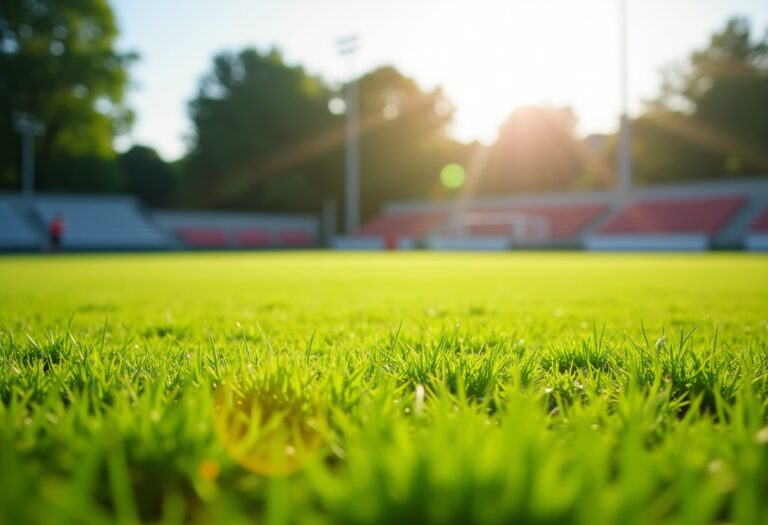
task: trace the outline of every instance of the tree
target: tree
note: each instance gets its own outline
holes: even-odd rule
[[[43,121],[46,127],[44,135],[35,142],[38,171],[38,187],[45,189],[116,189],[120,183],[120,171],[116,166],[111,142],[114,135],[126,130],[132,121],[132,113],[124,104],[123,96],[128,82],[127,67],[136,55],[117,52],[114,48],[117,30],[113,13],[107,0],[82,0],[63,2],[55,0],[5,0],[0,6],[0,143],[9,147],[0,148],[0,183],[7,187],[18,187],[19,139],[13,128],[14,112],[26,112]]]
[[[465,162],[468,148],[447,138],[447,128],[452,119],[453,107],[439,88],[426,93],[412,80],[404,76],[392,66],[385,66],[366,74],[359,80],[361,127],[361,216],[365,221],[380,211],[384,203],[398,199],[418,199],[447,196],[449,191],[440,185],[440,169],[450,162]]]
[[[125,176],[127,190],[137,196],[146,204],[153,206],[167,206],[172,204],[177,181],[173,168],[161,158],[155,150],[150,147],[141,145],[134,145],[131,149],[119,156],[119,164]]]
[[[555,108],[539,106],[528,106],[514,110],[501,127],[497,141],[491,149],[487,169],[480,183],[480,192],[487,194],[505,194],[530,191],[560,190],[573,187],[586,171],[586,150],[574,136],[575,116],[570,108]]]
[[[337,201],[339,213],[343,215],[345,123],[343,117],[329,112],[329,102],[336,96],[331,88],[299,67],[286,65],[279,52],[273,50],[264,54],[250,48],[237,54],[226,53],[215,57],[213,69],[201,82],[196,98],[189,105],[195,131],[191,150],[186,160],[186,199],[196,205],[282,211],[318,212],[324,199],[330,197]],[[439,189],[440,168],[460,156],[461,146],[446,138],[445,133],[453,108],[438,89],[427,93],[392,67],[381,67],[360,78],[361,217],[364,221],[379,212],[384,202],[404,198],[421,198]]]
[[[197,95],[188,106],[194,129],[191,149],[185,162],[185,200],[198,206],[270,209],[282,211],[316,211],[329,185],[328,180],[338,172],[338,152],[343,140],[343,129],[339,118],[330,113],[327,105],[332,95],[320,80],[308,74],[300,67],[286,65],[278,51],[274,50],[263,54],[253,49],[247,49],[237,54],[224,53],[214,57],[213,70],[201,80]],[[309,188],[311,204],[304,199],[285,199],[285,190],[292,187]],[[271,179],[289,176],[288,182]]]
[[[739,18],[728,20],[724,29],[712,36],[707,47],[692,53],[688,65],[666,74],[659,98],[650,103],[647,112],[633,123],[633,150],[636,178],[643,182],[679,179],[718,178],[727,175],[763,174],[768,172],[768,156],[764,150],[768,140],[768,34],[753,42],[749,21]]]

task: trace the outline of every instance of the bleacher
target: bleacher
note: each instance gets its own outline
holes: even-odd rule
[[[311,216],[241,213],[186,211],[165,211],[153,213],[152,221],[170,238],[176,241],[174,246],[178,248],[207,249],[301,248],[316,246],[320,243],[320,231],[318,219]]]
[[[768,180],[743,180],[679,184],[633,189],[629,195],[620,196],[611,191],[572,192],[504,197],[467,198],[453,201],[402,202],[388,203],[382,213],[359,229],[354,236],[332,238],[334,247],[345,249],[415,248],[496,250],[534,248],[556,248],[610,250],[676,250],[737,249],[768,250]],[[0,250],[40,250],[47,245],[46,230],[56,216],[64,218],[63,249],[102,250],[170,248],[183,249],[269,249],[314,247],[331,238],[328,230],[321,234],[321,221],[317,216],[252,213],[159,211],[146,213],[135,198],[128,196],[37,194],[29,200],[17,194],[0,194]]]
[[[632,202],[596,231],[601,234],[669,234],[688,233],[715,234],[726,222],[746,201],[746,197],[716,197],[696,199],[676,199]]]
[[[228,236],[224,230],[213,228],[197,227],[182,227],[177,229],[175,233],[184,244],[189,247],[202,248],[226,248],[229,244]]]
[[[633,188],[629,195],[620,196],[615,191],[570,192],[499,197],[472,198],[449,202],[396,202],[388,204],[382,213],[360,229],[356,235],[342,238],[335,246],[342,248],[370,249],[423,247],[438,249],[478,249],[557,248],[611,250],[669,250],[740,249],[759,237],[768,249],[767,217],[756,218],[768,205],[768,179],[738,179],[737,180],[696,182]]]
[[[757,232],[768,233],[768,207],[766,207],[756,220],[751,224],[750,229],[751,232]]]
[[[559,245],[577,245],[585,229],[609,209],[606,199],[600,196],[593,198],[587,197],[571,202],[543,198],[540,203],[527,204],[502,200],[473,202],[465,203],[461,209],[450,208],[451,202],[438,208],[419,210],[416,205],[410,204],[403,207],[395,205],[363,226],[354,237],[344,239],[343,247],[353,247],[377,249],[386,248],[408,248],[418,244],[437,249],[506,249],[510,247],[539,246],[553,243]]]
[[[766,206],[757,218],[751,223],[745,239],[745,247],[750,250],[757,251],[768,251],[768,206]]]
[[[713,237],[724,228],[727,224],[747,202],[747,195],[718,196],[665,198],[642,198],[629,202],[596,229],[587,241],[587,247],[593,249],[618,249],[622,250],[643,249],[688,250],[703,250],[709,248]]]
[[[62,195],[44,194],[35,197],[34,208],[43,229],[57,216],[62,216],[65,227],[61,242],[64,249],[147,249],[160,248],[166,246],[166,238],[144,215],[135,199],[127,196],[108,196]]]
[[[451,214],[446,211],[427,211],[383,213],[361,227],[355,235],[351,238],[337,240],[336,246],[343,248],[363,248],[367,249],[398,248],[408,249],[424,240],[428,234],[446,222]]]
[[[56,217],[61,217],[64,225],[60,248],[66,250],[122,250],[126,249],[191,248],[222,249],[239,248],[300,248],[316,246],[321,243],[320,222],[315,216],[267,214],[207,212],[155,212],[147,215],[134,197],[126,196],[82,195],[38,193],[29,200],[17,194],[0,194],[0,250],[33,250],[47,248],[47,229]]]
[[[465,219],[469,227],[468,234],[480,236],[497,235],[504,236],[514,239],[518,236],[515,226],[514,217],[527,217],[533,221],[539,220],[542,225],[546,225],[542,241],[561,240],[576,236],[608,209],[607,205],[600,203],[587,203],[583,204],[571,204],[543,206],[518,206],[494,209],[476,209],[465,212]],[[519,240],[526,241],[524,233]]]
[[[21,199],[12,197],[6,197],[0,196],[0,249],[6,250],[23,249],[33,249],[39,247],[42,241],[42,237],[38,229],[25,211],[25,208]]]

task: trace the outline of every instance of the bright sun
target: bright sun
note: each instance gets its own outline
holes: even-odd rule
[[[423,29],[441,48],[433,57],[434,70],[441,76],[431,82],[444,86],[446,93],[457,107],[454,129],[456,137],[463,140],[479,139],[487,143],[494,141],[501,123],[514,108],[529,104],[570,105],[577,113],[580,131],[613,130],[618,120],[618,42],[617,9],[613,2],[578,2],[544,0],[536,2],[497,2],[479,1],[470,8],[465,4],[450,4],[442,8],[441,17]],[[466,32],[456,30],[466,27]]]

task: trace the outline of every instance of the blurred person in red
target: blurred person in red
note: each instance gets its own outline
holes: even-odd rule
[[[57,213],[50,222],[48,229],[49,246],[51,251],[56,251],[60,250],[62,237],[65,229],[65,223],[63,217]]]

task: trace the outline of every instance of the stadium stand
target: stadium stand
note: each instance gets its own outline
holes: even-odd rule
[[[297,229],[286,229],[284,230],[279,230],[277,236],[279,244],[286,247],[305,247],[310,246],[314,243],[312,237],[308,232]]]
[[[426,236],[437,227],[445,222],[451,214],[447,211],[415,210],[417,211],[393,212],[384,212],[362,226],[353,236],[343,237],[337,237],[334,241],[334,247],[338,249],[351,250],[359,249],[366,250],[395,249],[409,249],[423,241]]]
[[[750,226],[745,239],[745,247],[750,250],[755,251],[768,251],[768,206],[766,206],[760,214]]]
[[[345,238],[336,246],[342,248],[357,247],[371,249],[381,249],[387,247],[409,248],[419,244],[434,249],[465,249],[498,250],[514,247],[531,247],[547,245],[577,247],[584,230],[609,209],[610,195],[605,193],[588,193],[590,194],[533,196],[523,198],[479,199],[458,203],[393,203],[383,213],[361,228],[355,238]]]
[[[220,229],[206,228],[182,228],[177,228],[176,233],[179,237],[187,246],[197,248],[220,248],[227,247],[229,243],[226,232]]]
[[[589,203],[564,203],[532,206],[518,205],[509,205],[502,207],[474,208],[454,213],[446,225],[441,226],[428,237],[426,243],[427,247],[435,249],[458,249],[501,250],[513,247],[531,247],[565,243],[576,239],[582,231],[609,208],[606,204],[591,202]]]
[[[27,207],[21,199],[15,196],[0,196],[0,249],[6,250],[33,249],[40,247],[43,241],[43,237],[31,218]]]
[[[320,221],[314,216],[188,211],[164,211],[153,213],[152,218],[154,223],[172,239],[176,248],[214,249],[238,248],[242,249],[265,248],[293,248],[317,246],[320,242]]]
[[[711,182],[697,182],[635,189],[627,201],[618,205],[585,239],[585,248],[596,250],[690,250],[699,251],[711,248],[726,249],[741,249],[745,244],[749,227],[768,202],[768,182],[759,178]]]
[[[246,248],[264,248],[270,246],[270,236],[268,230],[256,229],[247,229],[245,230],[239,230],[235,231],[235,241],[238,246]]]
[[[35,197],[34,206],[40,225],[44,228],[57,216],[62,216],[65,226],[62,241],[62,247],[68,249],[153,249],[166,247],[166,238],[144,215],[138,203],[134,198],[126,196],[99,196],[42,194]]]
[[[596,219],[608,209],[607,205],[599,203],[588,203],[584,204],[570,204],[543,206],[520,206],[496,209],[480,209],[470,210],[464,213],[464,220],[468,227],[468,234],[478,236],[488,236],[499,235],[523,241],[528,240],[559,240],[568,238],[578,235],[587,225]],[[544,227],[542,232],[527,231],[525,227],[519,227],[525,221],[515,221],[515,218],[527,219],[534,224],[538,221]]]
[[[319,246],[324,238],[340,249],[414,248],[495,250],[525,248],[582,248],[604,250],[676,250],[737,249],[768,250],[768,179],[744,179],[635,188],[624,198],[611,191],[579,192],[492,198],[465,198],[452,201],[408,202],[389,203],[382,212],[352,236],[334,238],[329,221],[322,236],[319,216],[240,213],[159,211],[146,215],[135,198],[127,196],[36,194],[32,200],[11,193],[0,194],[0,250],[40,249],[48,245],[46,232],[54,217],[61,215],[65,221],[62,249],[103,250],[166,248],[185,249],[274,249]]]
[[[358,235],[365,237],[383,237],[392,236],[422,239],[435,228],[446,221],[450,216],[449,212],[443,211],[433,212],[427,211],[425,212],[385,213],[375,218],[359,230]]]
[[[757,232],[768,232],[768,208],[767,206],[750,227],[750,231]]]
[[[339,238],[334,246],[342,248],[382,249],[388,247],[400,248],[417,246],[438,249],[576,248],[623,250],[701,250],[709,248],[738,249],[745,246],[748,228],[768,203],[768,182],[764,179],[733,179],[726,181],[700,182],[636,188],[624,200],[612,191],[579,192],[494,198],[476,198],[450,202],[391,202],[380,215],[362,227],[355,236]],[[757,236],[759,232],[752,232],[749,238]]]
[[[625,202],[621,203],[585,237],[585,248],[597,250],[684,250],[699,251],[711,248],[738,249],[744,245],[749,226],[768,201],[768,182],[759,180],[725,181],[681,184],[635,189]]]
[[[596,233],[607,234],[668,234],[689,233],[714,234],[722,228],[726,222],[747,200],[743,197],[712,197],[701,199],[676,199],[649,201],[639,201],[631,203],[598,229]]]

